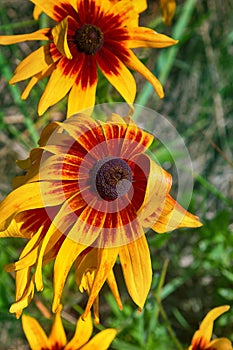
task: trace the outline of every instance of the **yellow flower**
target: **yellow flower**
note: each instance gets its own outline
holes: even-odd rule
[[[66,335],[63,327],[60,312],[61,314],[61,307],[59,307],[58,311],[55,315],[54,322],[52,328],[51,333],[49,337],[47,337],[44,331],[41,327],[37,320],[32,317],[24,315],[22,317],[22,323],[24,332],[26,336],[31,349],[34,350],[80,350],[78,349],[87,350],[91,350],[95,349],[102,350],[106,350],[114,339],[116,335],[116,330],[111,328],[103,330],[96,335],[90,340],[89,339],[91,336],[93,329],[90,313],[87,317],[85,321],[81,318],[77,321],[76,330],[73,338],[67,343]]]
[[[162,12],[162,16],[163,20],[167,25],[171,25],[172,20],[175,13],[176,7],[176,1],[174,0],[160,0],[160,4]]]
[[[169,194],[172,181],[171,176],[145,154],[153,140],[153,136],[142,130],[128,117],[123,118],[113,113],[105,123],[83,115],[76,115],[61,123],[52,123],[43,130],[39,143],[40,147],[32,150],[29,159],[19,162],[19,166],[27,171],[26,175],[16,178],[14,182],[15,190],[7,196],[0,206],[0,237],[21,237],[30,239],[17,262],[6,267],[7,271],[16,271],[16,302],[10,309],[18,317],[33,297],[35,285],[38,292],[43,289],[42,266],[55,259],[54,270],[54,291],[53,312],[57,310],[65,281],[72,264],[75,263],[77,282],[81,290],[87,290],[89,297],[84,316],[86,316],[94,303],[98,303],[97,297],[106,279],[120,307],[121,303],[114,275],[112,270],[118,256],[120,260],[128,292],[137,305],[142,308],[150,288],[152,275],[150,256],[144,230],[151,228],[156,232],[161,233],[173,230],[179,227],[201,227],[199,219],[181,207]]]
[[[99,68],[107,79],[118,91],[128,104],[133,104],[136,93],[136,82],[129,69],[134,70],[141,74],[152,84],[158,95],[162,98],[164,94],[163,89],[159,81],[150,71],[136,56],[131,49],[142,47],[162,48],[173,45],[178,42],[149,28],[137,26],[138,11],[145,7],[145,2],[141,9],[137,2],[135,6],[131,0],[112,1],[108,0],[31,0],[37,7],[58,23],[55,27],[42,29],[30,34],[7,36],[0,36],[0,44],[5,45],[31,40],[44,40],[49,42],[32,53],[19,64],[10,82],[11,84],[31,78],[22,95],[22,99],[26,99],[34,85],[43,78],[51,76],[39,102],[38,112],[41,116],[47,109],[62,99],[65,95],[69,93],[67,115],[70,116],[84,109],[92,107],[95,103],[98,74],[97,68]]]
[[[215,338],[215,339],[211,341],[211,338],[213,330],[213,326],[214,320],[224,313],[224,312],[228,311],[230,307],[226,305],[224,306],[217,307],[208,312],[208,313],[203,320],[200,325],[199,329],[195,332],[190,346],[187,350],[232,350],[232,345],[230,341],[226,338]]]

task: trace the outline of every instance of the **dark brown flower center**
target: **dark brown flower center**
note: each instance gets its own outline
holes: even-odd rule
[[[76,31],[75,36],[75,43],[77,47],[80,52],[83,52],[88,55],[95,54],[102,46],[104,37],[102,32],[97,26],[88,24],[85,24]]]
[[[95,166],[93,174],[95,174],[95,185],[98,192],[101,197],[106,200],[112,201],[126,194],[129,190],[131,186],[132,180],[132,173],[131,169],[127,163],[123,160],[119,158],[114,158],[109,160],[104,160],[97,162],[96,166]]]

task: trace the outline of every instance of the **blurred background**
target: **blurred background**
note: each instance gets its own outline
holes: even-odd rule
[[[137,55],[162,81],[165,91],[165,99],[159,100],[149,84],[140,76],[135,74],[138,84],[137,103],[155,110],[170,120],[183,139],[192,159],[194,188],[189,210],[199,216],[204,226],[199,229],[182,229],[162,235],[157,235],[152,232],[147,233],[154,273],[152,287],[144,309],[140,315],[126,292],[126,288],[122,278],[120,265],[116,264],[115,269],[124,306],[123,312],[119,311],[107,287],[101,291],[101,325],[96,328],[115,327],[119,329],[118,337],[112,344],[111,349],[127,350],[148,349],[146,350],[185,349],[189,345],[194,332],[207,312],[213,307],[226,304],[232,305],[233,297],[233,229],[232,218],[233,196],[233,104],[232,100],[233,90],[233,2],[229,0],[220,1],[204,0],[177,1],[177,9],[171,25],[167,26],[162,22],[159,1],[151,0],[148,4],[148,8],[141,16],[140,23],[179,40],[179,44],[174,47],[166,49],[137,49]],[[26,158],[31,148],[35,147],[41,130],[50,120],[64,120],[66,111],[66,98],[52,108],[42,117],[37,117],[37,106],[46,82],[42,81],[34,88],[26,101],[19,100],[25,81],[14,86],[7,85],[17,64],[33,50],[38,47],[39,43],[28,42],[0,48],[0,201],[11,191],[11,179],[20,172],[14,160]],[[15,239],[1,239],[0,244],[0,349],[29,349],[19,321],[7,311],[14,300],[14,278],[2,269],[5,264],[16,261],[25,242]],[[38,21],[32,19],[33,4],[26,0],[0,0],[0,35],[26,33],[51,25],[50,19],[43,14]],[[72,274],[70,272],[63,295],[62,302],[65,306],[63,314],[64,324],[68,337],[74,333],[76,319],[85,305],[86,297],[79,293]],[[49,317],[52,295],[52,265],[44,267],[44,292],[36,294],[35,300],[25,311],[39,319],[48,335],[52,321]],[[213,336],[227,337],[233,341],[233,309],[216,321]],[[97,103],[122,101],[121,97],[107,82],[104,77],[100,77],[97,93]],[[167,171],[174,175],[174,192],[177,186],[173,160],[168,155],[163,145],[159,141],[154,143],[152,151]]]

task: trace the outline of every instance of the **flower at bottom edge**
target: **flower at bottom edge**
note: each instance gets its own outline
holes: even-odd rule
[[[201,323],[199,329],[195,332],[188,350],[232,350],[232,344],[230,340],[226,338],[216,338],[212,341],[211,338],[213,331],[213,326],[215,319],[216,319],[231,308],[227,305],[223,305],[225,306],[216,307],[209,311]]]
[[[91,317],[89,313],[85,321],[80,317],[77,322],[76,327],[75,333],[72,339],[68,343],[66,336],[63,326],[61,318],[61,306],[60,304],[57,313],[55,314],[51,332],[49,337],[47,337],[44,331],[36,319],[30,316],[24,314],[22,317],[22,321],[23,329],[31,349],[34,350],[80,350],[78,349],[86,350],[90,350],[94,349],[104,350],[108,349],[108,348],[115,337],[117,332],[115,329],[110,328],[102,331],[98,333],[91,339],[90,339],[93,329]]]
[[[76,280],[80,289],[88,291],[89,297],[83,317],[88,314],[93,304],[98,320],[98,295],[105,281],[107,281],[120,308],[122,307],[113,268],[118,256],[120,261],[125,281],[129,294],[138,307],[142,309],[151,285],[152,274],[150,254],[144,230],[151,228],[158,233],[168,232],[180,227],[201,227],[199,219],[181,207],[169,194],[171,186],[171,176],[145,154],[153,140],[153,136],[139,128],[129,116],[123,118],[113,113],[105,122],[93,119],[85,115],[76,115],[61,123],[51,123],[42,132],[38,147],[32,150],[27,160],[17,163],[27,173],[14,179],[14,189],[0,204],[0,237],[16,237],[27,238],[28,242],[21,253],[19,260],[6,266],[6,271],[15,271],[16,285],[16,301],[11,307],[10,311],[20,317],[22,311],[33,299],[35,286],[37,291],[43,290],[42,266],[54,260],[54,289],[53,312],[57,311],[65,282],[71,266],[75,263],[76,273]]]

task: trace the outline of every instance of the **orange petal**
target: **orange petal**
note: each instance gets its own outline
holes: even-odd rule
[[[18,43],[27,41],[38,40],[48,40],[48,35],[50,31],[50,28],[45,28],[41,29],[32,33],[27,34],[23,34],[6,36],[0,36],[0,45],[6,45]]]
[[[68,16],[72,8],[72,5],[75,9],[76,7],[77,1],[73,0],[45,0],[47,1],[41,0],[31,0],[31,2],[35,4],[38,8],[37,12],[43,12],[56,21],[61,21],[64,17]]]
[[[218,338],[211,341],[206,349],[206,350],[210,349],[209,350],[213,349],[218,350],[232,350],[232,344],[230,340],[226,338]]]
[[[168,25],[170,25],[173,17],[175,13],[176,7],[176,1],[174,0],[160,0],[160,4],[162,11],[162,17],[164,22]]]
[[[108,328],[110,329],[106,329],[100,332],[91,339],[87,344],[82,347],[82,350],[91,350],[96,349],[107,350],[109,347],[114,338],[116,337],[117,331],[114,329]]]
[[[148,80],[154,88],[159,97],[162,98],[164,97],[163,87],[159,81],[147,67],[137,58],[135,54],[131,51],[129,57],[125,63],[129,68],[137,72],[143,76],[144,76],[144,78]]]
[[[113,270],[111,270],[108,275],[107,282],[110,288],[118,306],[120,310],[123,310],[123,307],[120,296],[117,284]]]
[[[18,299],[17,298],[15,303],[11,305],[9,312],[12,313],[16,313],[16,316],[18,319],[21,315],[23,309],[27,307],[33,298],[34,294],[34,283],[33,279],[31,279],[28,285],[25,289],[23,295],[22,294],[21,298]],[[20,273],[21,271],[25,271],[23,270],[22,270],[18,272]],[[16,283],[17,285],[17,280]]]
[[[26,336],[31,349],[34,350],[40,349],[44,348],[49,349],[50,345],[49,346],[49,341],[44,331],[41,327],[37,320],[32,317],[24,315],[22,317],[22,324],[24,332]]]
[[[152,229],[158,233],[162,233],[171,231],[177,228],[184,227],[190,227],[190,228],[203,226],[201,222],[200,222],[198,217],[192,214],[187,211],[182,207],[169,195],[168,195],[165,202],[160,215],[155,221],[152,227]]]
[[[142,309],[150,289],[152,278],[152,274],[150,254],[148,246],[145,236],[145,234],[138,239],[124,246],[120,247],[119,254],[122,268],[126,285],[129,293],[135,303]]]
[[[97,55],[97,62],[101,70],[105,76],[109,81],[116,89],[125,100],[127,103],[131,104],[134,102],[136,93],[136,83],[134,78],[130,71],[126,67],[114,54],[105,48],[102,48]]]
[[[33,52],[22,61],[17,67],[14,73],[14,75],[9,82],[11,84],[27,79],[40,72],[48,68],[53,62],[53,61],[49,52],[49,45],[46,45],[41,47]]]
[[[143,27],[135,27],[130,30],[130,39],[126,41],[126,46],[129,48],[152,47],[150,48],[163,48],[168,47],[174,45],[178,43],[178,40],[175,40],[163,34],[160,34],[149,28]]]
[[[62,307],[61,304],[56,313],[52,328],[49,338],[50,347],[53,348],[53,347],[63,349],[67,342],[66,336],[62,322],[61,317],[61,313]]]
[[[79,349],[85,344],[86,344],[91,336],[93,329],[93,328],[91,316],[90,312],[85,320],[85,321],[80,317],[78,321],[77,320],[76,330],[74,336],[69,343],[65,346],[64,350],[68,350]]]

